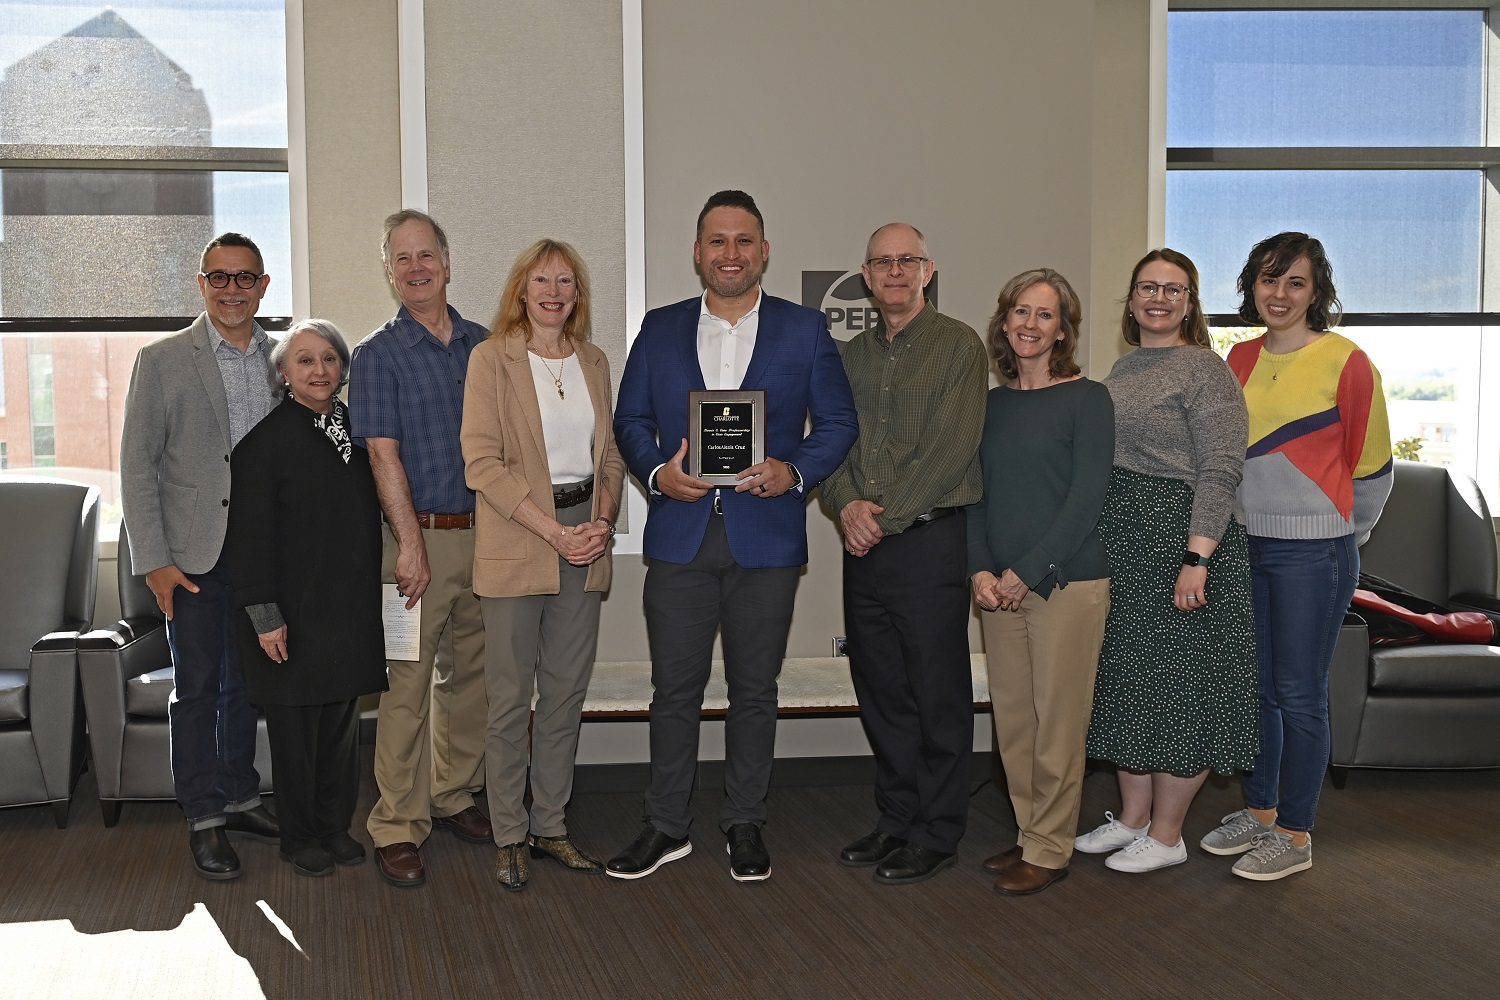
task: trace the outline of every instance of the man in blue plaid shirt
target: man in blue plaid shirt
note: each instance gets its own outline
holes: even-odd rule
[[[427,877],[418,851],[435,823],[474,843],[491,842],[491,823],[472,798],[484,785],[483,762],[487,707],[483,666],[484,636],[479,603],[472,590],[474,493],[466,487],[459,437],[469,354],[487,336],[486,328],[462,318],[446,300],[450,268],[447,235],[431,216],[406,209],[387,218],[381,251],[387,275],[402,304],[394,319],[365,338],[352,353],[349,401],[353,434],[368,450],[387,529],[384,544],[384,580],[395,583],[409,610],[420,603],[419,653],[416,661],[387,660],[389,689],[380,699],[374,770],[380,797],[367,820],[381,877],[399,888],[421,886]],[[451,656],[438,646],[446,628],[452,630]]]

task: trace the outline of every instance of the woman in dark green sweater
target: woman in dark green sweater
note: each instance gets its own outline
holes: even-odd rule
[[[983,499],[968,509],[968,567],[985,641],[997,739],[1019,828],[1017,845],[984,862],[1002,895],[1037,893],[1065,876],[1074,847],[1095,675],[1109,604],[1108,560],[1096,528],[1109,482],[1114,446],[1114,414],[1109,392],[1099,383],[1083,378],[1074,357],[1081,324],[1080,300],[1063,275],[1046,268],[1023,272],[1002,288],[987,340],[993,360],[1010,384],[990,391],[980,452],[984,484]]]

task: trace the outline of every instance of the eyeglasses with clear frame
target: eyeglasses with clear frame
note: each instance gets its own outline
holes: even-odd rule
[[[1139,281],[1132,287],[1138,298],[1149,299],[1156,297],[1159,291],[1168,301],[1178,301],[1189,290],[1185,285],[1173,283],[1164,284],[1150,281]]]
[[[898,263],[903,270],[919,269],[922,265],[930,261],[930,258],[911,255],[904,255],[897,257],[876,257],[866,260],[865,264],[877,273],[885,273],[890,271]]]
[[[239,289],[252,289],[265,275],[261,273],[242,271],[233,273],[219,270],[208,272],[200,272],[200,277],[204,278],[211,287],[223,289],[229,286],[231,279]]]

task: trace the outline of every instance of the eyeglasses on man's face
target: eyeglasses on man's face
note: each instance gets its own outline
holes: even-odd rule
[[[926,257],[909,255],[905,255],[897,257],[876,257],[866,260],[865,264],[877,273],[884,273],[888,272],[898,265],[904,270],[910,270],[917,269],[930,260]]]
[[[199,274],[212,287],[221,289],[228,287],[231,279],[239,289],[251,289],[263,278],[265,274],[248,271],[242,271],[233,273],[219,270]]]
[[[1188,290],[1187,286],[1181,284],[1171,283],[1166,284],[1149,281],[1137,281],[1134,286],[1134,292],[1139,298],[1146,299],[1154,298],[1160,293],[1169,301],[1178,301]]]

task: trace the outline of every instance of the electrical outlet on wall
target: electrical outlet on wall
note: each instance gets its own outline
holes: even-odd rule
[[[833,656],[838,657],[844,657],[848,655],[848,641],[846,637],[840,636],[834,636],[832,642]]]

